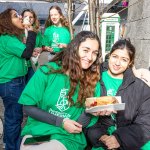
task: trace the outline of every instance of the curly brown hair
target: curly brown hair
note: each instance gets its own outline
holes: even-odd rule
[[[58,6],[51,6],[49,10],[49,11],[50,12],[50,10],[55,9],[56,9],[61,16],[60,21],[62,26],[63,26],[69,29],[69,24],[67,20],[64,16],[60,7]],[[45,24],[45,28],[49,27],[49,26],[53,25],[53,21],[52,23],[50,16],[50,13],[49,14],[49,15],[47,19]]]
[[[12,8],[9,8],[7,9],[1,13],[0,14],[0,35],[5,34],[14,35],[20,38],[23,33],[23,29],[21,29],[17,28],[14,24],[13,26],[11,15],[12,13],[12,9],[13,10],[17,11],[16,10]]]
[[[34,19],[33,28],[34,26],[34,31],[37,32],[38,32],[40,28],[40,24],[36,14],[32,9],[27,9],[23,10],[23,12],[21,14],[22,17],[24,17],[24,13],[27,12],[31,12],[29,13],[33,14]]]
[[[70,104],[74,104],[72,97],[75,92],[77,85],[79,85],[80,89],[79,91],[77,103],[75,103],[79,106],[82,106],[84,103],[86,98],[94,96],[94,92],[96,84],[99,81],[100,77],[100,71],[99,66],[100,68],[100,63],[99,59],[101,56],[101,46],[100,41],[97,35],[89,31],[83,31],[79,33],[78,33],[74,39],[71,42],[64,51],[62,51],[55,56],[55,57],[50,61],[55,62],[59,65],[61,65],[61,69],[59,70],[55,70],[51,68],[50,67],[50,71],[46,74],[53,73],[62,73],[66,74],[66,72],[69,72],[70,82],[70,87],[71,87],[68,95]],[[93,40],[97,40],[97,41],[99,45],[99,49],[97,57],[95,61],[87,70],[83,70],[81,66],[79,54],[78,53],[80,44],[88,39],[88,38]]]

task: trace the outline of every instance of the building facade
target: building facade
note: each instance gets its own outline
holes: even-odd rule
[[[127,24],[126,37],[128,37],[132,40],[131,41],[135,46],[137,51],[136,53],[135,66],[138,68],[149,68],[150,66],[150,9],[149,0],[130,0],[129,3],[128,13]]]

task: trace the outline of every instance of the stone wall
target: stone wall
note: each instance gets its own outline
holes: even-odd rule
[[[132,40],[131,41],[135,46],[137,51],[136,54],[135,65],[137,68],[141,68],[141,67],[145,68],[149,68],[150,66],[150,9],[149,0],[129,0],[129,4],[128,15],[127,26],[126,37],[128,37]]]

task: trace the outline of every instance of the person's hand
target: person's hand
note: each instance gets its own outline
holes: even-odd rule
[[[102,138],[98,139],[103,142],[108,148],[108,149],[112,150],[110,149],[116,149],[120,147],[120,145],[115,137],[116,136],[110,135],[112,136],[104,135],[100,137]]]
[[[26,25],[25,28],[27,31],[34,31],[34,29],[32,25]]]
[[[67,46],[67,44],[59,43],[58,46],[60,48],[66,48]]]
[[[41,54],[39,53],[38,53],[34,51],[33,50],[32,57],[36,57]]]
[[[67,132],[72,133],[78,133],[82,132],[82,125],[75,121],[74,120],[66,119],[67,120],[63,121],[63,127]]]
[[[118,113],[114,110],[103,110],[101,111],[100,111],[92,113],[92,115],[97,116],[108,116],[114,113]]]
[[[141,79],[142,80],[150,87],[150,71],[147,69],[142,68],[138,69],[135,68],[135,65],[132,69],[134,74],[136,77]]]
[[[39,54],[40,56],[40,54],[42,50],[42,49],[38,47],[36,48],[35,48],[32,54],[33,57],[37,57]]]
[[[46,50],[50,52],[54,51],[53,50],[51,47],[45,46],[45,50]]]
[[[27,40],[26,37],[23,37],[22,41],[25,45]]]
[[[36,47],[35,49],[34,47],[34,52],[41,53],[42,49],[41,47]]]

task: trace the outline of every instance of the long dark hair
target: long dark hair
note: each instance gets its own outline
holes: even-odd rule
[[[64,16],[60,7],[56,5],[57,6],[51,6],[49,10],[49,15],[47,19],[45,24],[45,28],[49,27],[49,26],[53,25],[53,21],[52,23],[50,15],[50,10],[55,9],[56,9],[61,16],[60,21],[62,26],[63,26],[69,29],[69,24],[67,20]]]
[[[109,54],[111,55],[114,51],[118,49],[123,49],[121,50],[126,49],[129,55],[130,60],[130,64],[129,67],[132,67],[134,64],[135,55],[135,51],[136,51],[134,46],[131,44],[130,40],[126,39],[120,39],[122,40],[118,40],[113,46]]]
[[[17,28],[14,24],[13,26],[11,15],[11,11],[13,10],[17,11],[16,10],[12,8],[9,8],[7,9],[1,13],[0,14],[0,35],[5,34],[14,35],[20,38],[21,38],[21,34],[22,35],[24,30],[22,29]]]
[[[101,54],[101,46],[100,41],[97,35],[89,31],[83,31],[79,33],[76,36],[67,47],[65,50],[59,53],[50,61],[55,62],[60,65],[61,65],[61,68],[62,69],[53,71],[53,72],[62,73],[66,74],[66,72],[69,72],[70,82],[70,87],[71,87],[68,95],[69,97],[69,102],[72,104],[74,104],[72,98],[73,95],[78,84],[79,84],[80,88],[78,96],[78,99],[77,104],[81,105],[80,106],[84,104],[85,99],[88,97],[92,97],[94,94],[94,90],[97,82],[99,81],[100,77],[99,71],[100,61],[99,61]],[[87,70],[83,70],[81,66],[79,54],[79,47],[82,42],[86,41],[86,39],[88,39],[97,40],[97,41],[99,45],[99,49],[97,57],[95,61]],[[52,73],[50,68],[50,70],[49,73]]]

